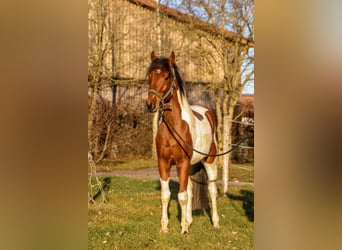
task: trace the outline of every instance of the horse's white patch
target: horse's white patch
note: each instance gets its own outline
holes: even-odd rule
[[[165,181],[161,179],[160,178],[161,188],[161,198],[164,199],[168,200],[170,195],[169,184],[169,178]]]
[[[181,99],[179,91],[177,91],[177,95],[179,100],[183,100],[179,102],[182,108],[182,114],[181,112],[182,119],[188,123],[193,143],[193,146],[195,149],[204,153],[209,153],[210,147],[213,140],[212,130],[209,122],[205,114],[209,110],[206,108],[201,106],[195,105],[189,105],[185,98]],[[191,164],[195,164],[204,158],[204,155],[199,154],[194,151],[191,160]],[[202,115],[204,119],[200,120],[194,116],[192,110],[193,110]]]
[[[200,120],[195,117],[195,121],[194,128],[195,133],[192,132],[192,136],[194,147],[195,149],[204,153],[209,153],[211,145],[211,144],[213,140],[212,130],[209,122],[205,114],[208,110],[201,106],[193,105],[192,104],[191,109],[202,115],[205,118],[202,120]],[[191,160],[191,164],[194,164],[198,162],[204,158],[204,156],[195,152],[194,153]]]

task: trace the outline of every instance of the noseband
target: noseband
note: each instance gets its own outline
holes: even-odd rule
[[[159,109],[163,111],[165,110],[165,107],[168,103],[165,102],[166,99],[170,97],[172,97],[174,88],[175,88],[175,77],[174,70],[172,67],[172,82],[170,87],[167,92],[163,95],[156,90],[154,89],[150,89],[149,88],[148,93],[152,93],[156,95],[160,100],[160,104]]]

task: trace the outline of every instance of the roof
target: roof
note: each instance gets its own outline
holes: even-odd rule
[[[254,99],[255,101],[254,95],[241,95],[238,102],[239,103],[242,105],[254,105]]]
[[[165,14],[170,18],[174,19],[178,21],[188,23],[192,22],[195,26],[207,32],[218,36],[219,32],[215,26],[208,23],[199,19],[183,13],[175,9],[174,9],[162,4],[159,4],[159,9],[161,13]],[[127,0],[130,2],[141,6],[148,9],[153,10],[153,11],[157,9],[157,4],[155,1],[151,0]],[[225,30],[223,35],[224,35],[227,40],[232,41],[237,38],[235,34],[236,33],[230,32],[232,31]],[[241,44],[251,46],[249,47],[254,47],[254,42],[250,41],[247,40],[249,39],[244,38],[240,38],[240,42]]]

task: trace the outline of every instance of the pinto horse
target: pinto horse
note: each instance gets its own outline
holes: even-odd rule
[[[149,112],[161,111],[161,116],[157,133],[155,137],[161,186],[161,199],[162,207],[161,232],[167,232],[169,219],[167,210],[171,194],[169,187],[170,170],[172,165],[176,165],[179,181],[178,201],[181,208],[181,233],[185,234],[189,232],[189,227],[192,222],[192,198],[193,194],[192,189],[193,185],[189,175],[190,166],[199,162],[203,162],[208,178],[208,188],[211,199],[212,209],[212,222],[214,227],[219,227],[219,217],[217,211],[217,188],[216,184],[217,172],[216,160],[215,155],[217,151],[217,145],[215,127],[216,127],[214,114],[205,107],[194,105],[189,105],[186,96],[184,83],[175,64],[175,55],[173,51],[169,58],[161,57],[157,57],[153,51],[151,54],[151,64],[147,71],[147,77],[149,84],[148,96],[146,102]],[[203,152],[208,155],[199,154]]]

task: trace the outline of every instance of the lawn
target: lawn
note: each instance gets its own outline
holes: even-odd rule
[[[254,182],[254,165],[245,165],[231,164],[229,168],[229,181],[252,182]],[[221,179],[221,171],[219,171],[218,178],[219,179]]]
[[[100,172],[108,172],[113,170],[124,169],[128,170],[137,169],[152,168],[156,168],[157,166],[157,161],[152,159],[132,159],[126,160],[128,159],[123,159],[121,160],[104,160],[99,164],[97,166],[97,171]]]
[[[167,234],[159,232],[161,211],[160,196],[160,185],[158,180],[135,179],[126,177],[106,177],[102,179],[106,184],[105,191],[108,203],[102,205],[100,196],[95,204],[89,204],[88,235],[88,249],[95,249],[253,249],[254,237],[254,188],[249,186],[239,187],[231,187],[227,198],[222,194],[219,186],[218,209],[221,227],[217,229],[212,228],[208,211],[200,210],[195,211],[189,235],[180,235],[179,209],[177,200],[178,182],[169,181],[172,194],[169,210],[169,230]]]

